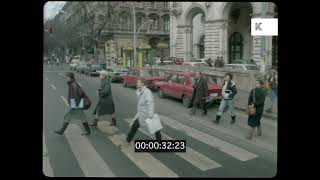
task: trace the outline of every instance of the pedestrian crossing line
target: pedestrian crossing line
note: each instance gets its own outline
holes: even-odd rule
[[[174,153],[185,160],[194,166],[198,168],[203,171],[209,170],[210,169],[214,169],[223,166],[212,160],[195,150],[194,150],[188,146],[186,148],[186,152],[184,153]],[[161,131],[162,139],[165,140],[174,140],[171,137],[162,132]],[[148,136],[151,137],[151,135],[143,129],[139,128],[139,131]],[[131,119],[124,119],[129,123],[130,123]]]
[[[50,84],[50,85],[54,91],[55,89],[56,91],[56,87],[54,85]]]
[[[208,121],[200,119],[197,119],[197,123],[198,123],[214,131],[218,131],[231,136],[245,141],[251,144],[255,145],[272,152],[277,152],[277,145],[275,145],[271,143],[265,142],[267,141],[260,139],[262,138],[255,138],[252,140],[247,140],[245,137],[246,133],[245,131],[241,132],[235,130],[229,127],[226,127],[220,124],[219,126],[214,126],[211,120]],[[189,119],[191,117],[185,116],[184,117],[185,119]]]
[[[81,136],[82,131],[78,125],[74,124],[70,124],[67,129],[65,135],[73,153],[74,153],[75,156],[79,165],[83,172],[86,177],[115,177],[114,173],[112,172],[110,168],[102,158],[97,152],[90,142],[86,136]]]
[[[162,122],[173,128],[177,130],[181,130],[191,137],[196,139],[210,146],[218,149],[223,152],[228,154],[233,157],[242,161],[246,161],[258,157],[258,155],[254,154],[234,145],[219,139],[215,137],[208,134],[202,132],[196,129],[190,127],[179,122],[175,120],[161,115],[162,116],[159,115]]]
[[[68,102],[64,96],[60,96],[63,101],[68,108],[69,106]]]
[[[129,146],[121,147],[121,152],[125,154],[135,165],[139,168],[149,177],[178,177],[178,175],[173,171],[163,164],[162,162],[155,158],[149,153],[138,153],[134,152],[134,146],[135,145],[131,144]],[[111,141],[114,145],[119,146],[123,145],[125,143],[125,139],[126,135],[124,134],[118,134],[111,136],[107,136]]]
[[[48,155],[48,152],[47,147],[45,141],[45,137],[43,133],[43,161],[42,170],[45,176],[52,177],[54,177],[53,171],[50,163],[50,159]]]

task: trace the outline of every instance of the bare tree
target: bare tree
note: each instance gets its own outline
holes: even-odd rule
[[[79,9],[81,13],[81,19],[83,23],[84,23],[88,33],[87,38],[89,41],[94,47],[94,57],[96,61],[98,60],[98,56],[97,51],[99,43],[99,38],[108,21],[113,21],[119,18],[115,15],[115,8],[121,3],[117,2],[108,1],[106,2],[79,2]],[[104,17],[102,21],[98,21],[96,17],[95,18],[96,14]]]

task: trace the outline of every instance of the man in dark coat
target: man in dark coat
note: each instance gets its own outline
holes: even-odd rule
[[[90,128],[86,120],[86,116],[84,112],[84,107],[81,107],[81,103],[82,105],[84,100],[85,95],[87,98],[87,96],[82,89],[76,82],[74,74],[70,72],[65,75],[68,77],[68,81],[67,81],[69,89],[68,92],[68,101],[69,105],[71,108],[64,117],[64,121],[65,121],[61,129],[54,132],[60,135],[62,135],[66,129],[71,119],[79,119],[81,120],[83,125],[86,132],[81,135],[90,135]]]
[[[256,114],[254,115],[249,115],[248,120],[248,125],[252,128],[249,133],[249,134],[246,138],[248,139],[252,139],[255,127],[257,127],[258,132],[258,136],[261,136],[262,134],[261,126],[260,121],[261,118],[264,110],[264,106],[265,98],[266,94],[264,88],[262,87],[264,82],[261,80],[257,80],[256,83],[256,88],[252,90],[251,89],[250,95],[248,101],[248,105],[253,105],[256,109]]]
[[[100,88],[98,91],[99,97],[99,101],[95,109],[93,115],[97,114],[98,118],[94,119],[93,125],[92,123],[91,126],[97,126],[98,119],[102,120],[106,120],[106,115],[112,115],[112,121],[110,125],[113,126],[117,125],[116,124],[115,112],[115,108],[112,95],[110,79],[109,80],[108,72],[104,70],[100,72],[100,76],[101,84]]]
[[[206,115],[207,113],[205,102],[205,97],[209,96],[208,95],[208,86],[207,79],[202,76],[201,76],[200,72],[196,72],[195,75],[195,81],[193,86],[194,90],[191,102],[193,102],[193,106],[191,110],[190,115],[195,115],[197,107],[201,104],[203,108],[203,114]]]

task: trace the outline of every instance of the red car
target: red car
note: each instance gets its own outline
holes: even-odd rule
[[[194,80],[193,73],[173,73],[165,80],[167,81],[159,81],[155,82],[155,87],[158,91],[158,95],[160,98],[164,98],[166,96],[174,97],[175,98],[182,99],[183,101],[183,105],[187,107],[188,107],[192,106],[191,101],[194,88],[193,89]],[[212,102],[218,103],[221,101],[222,95],[221,96],[222,89],[218,84],[217,86],[216,80],[211,76],[203,75],[207,78],[208,82],[208,94],[215,100]]]
[[[154,81],[158,81],[165,80],[165,77],[161,76],[160,77],[159,70],[157,70],[149,68],[133,68],[131,69],[130,69],[127,75],[123,76],[123,86],[126,87],[135,87],[137,79],[140,77],[144,78],[145,82],[145,84],[149,89],[154,90],[155,90]]]

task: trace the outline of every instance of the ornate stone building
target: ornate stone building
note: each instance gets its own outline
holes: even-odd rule
[[[98,24],[108,18],[107,23],[98,38],[99,42],[98,50],[99,54],[99,59],[104,59],[114,61],[130,66],[138,62],[133,62],[133,10],[132,5],[134,5],[136,16],[136,29],[140,31],[137,36],[137,43],[139,64],[142,65],[149,61],[153,61],[156,56],[169,57],[169,51],[170,13],[169,2],[108,2],[114,7],[112,16],[106,18],[105,6],[109,5],[105,2],[89,2],[89,13],[93,20]],[[79,12],[79,6],[77,6],[78,2],[67,2],[65,6],[65,11],[69,11],[69,16],[63,19],[68,23],[72,23],[80,25],[81,19],[78,18],[82,17],[76,12]],[[145,23],[152,19],[153,23]]]
[[[180,57],[187,61],[193,58],[211,58],[216,59],[218,56],[223,58],[226,63],[232,63],[233,60],[244,59],[252,59],[264,67],[268,68],[272,65],[277,65],[277,37],[268,37],[264,38],[260,36],[251,36],[251,18],[260,17],[273,17],[277,16],[277,9],[274,3],[254,2],[171,2],[170,5],[171,12],[170,21],[170,56],[175,57]]]

